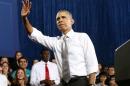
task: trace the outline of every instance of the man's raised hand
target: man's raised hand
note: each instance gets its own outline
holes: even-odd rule
[[[29,15],[32,3],[28,0],[24,0],[22,1],[22,5],[21,16],[24,17],[25,17]]]

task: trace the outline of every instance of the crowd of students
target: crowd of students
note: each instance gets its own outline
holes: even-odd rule
[[[2,79],[6,81],[7,78],[7,81],[8,82],[1,81],[4,82],[3,85],[2,84],[1,82],[0,84],[1,84],[0,86],[30,86],[31,85],[30,82],[30,78],[32,78],[31,75],[32,70],[29,70],[32,68],[28,69],[27,66],[28,68],[28,59],[24,56],[23,56],[22,52],[18,51],[15,54],[15,61],[13,61],[13,63],[10,61],[9,61],[8,57],[4,56],[1,57],[0,62],[0,77],[4,78],[5,79]],[[110,67],[104,66],[101,64],[99,64],[99,72],[98,72],[96,77],[95,86],[118,86],[118,85],[115,78],[115,70],[114,66],[108,66]],[[32,66],[39,62],[38,60],[34,60]],[[55,60],[53,60],[53,63],[56,64]],[[5,77],[2,76],[6,76],[6,80],[5,78]]]

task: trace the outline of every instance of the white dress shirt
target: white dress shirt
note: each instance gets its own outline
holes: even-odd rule
[[[94,72],[97,72],[98,70],[98,63],[94,47],[92,42],[87,34],[85,33],[74,32],[72,29],[71,31],[70,31],[65,35],[67,35],[68,53],[69,63],[71,76],[75,75],[78,76],[86,76]],[[31,35],[28,37],[31,39],[34,41],[35,41],[51,49],[52,50],[53,50],[56,60],[61,77],[62,77],[62,65],[61,48],[62,44],[64,35],[60,37],[59,36],[57,37],[52,37],[43,35],[40,31],[33,27],[33,31]]]
[[[43,80],[45,80],[45,62],[43,61],[41,61],[33,65],[31,72],[30,82],[31,86],[44,86],[44,84],[40,85],[40,81]],[[54,81],[57,86],[60,82],[60,78],[57,66],[56,64],[48,61],[47,64],[49,71],[50,80],[54,80]]]
[[[8,81],[6,76],[1,74],[0,75],[0,86],[8,86]]]

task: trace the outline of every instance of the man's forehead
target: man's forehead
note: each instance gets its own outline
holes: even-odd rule
[[[43,53],[48,53],[49,51],[48,50],[44,50],[44,51],[41,52]]]
[[[60,12],[58,12],[56,16],[56,18],[60,17],[61,16],[70,16],[70,14],[68,12],[64,11]]]

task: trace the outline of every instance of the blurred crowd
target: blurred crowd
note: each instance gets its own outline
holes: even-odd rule
[[[17,50],[14,57],[14,61],[9,61],[9,58],[5,56],[1,56],[0,61],[0,75],[5,76],[6,76],[7,81],[7,85],[3,85],[6,86],[28,86],[32,85],[30,83],[30,78],[32,78],[31,75],[31,69],[33,68],[28,69],[28,64],[29,60],[24,56],[23,56],[22,52],[18,51]],[[97,74],[95,83],[97,83],[94,85],[99,86],[118,86],[118,85],[115,78],[115,70],[114,66],[104,66],[103,64],[99,64],[99,72]],[[32,62],[32,66],[31,67],[37,63],[41,61],[38,60],[36,59],[32,61],[30,62]],[[54,58],[52,61],[55,65],[56,63],[55,59]]]

